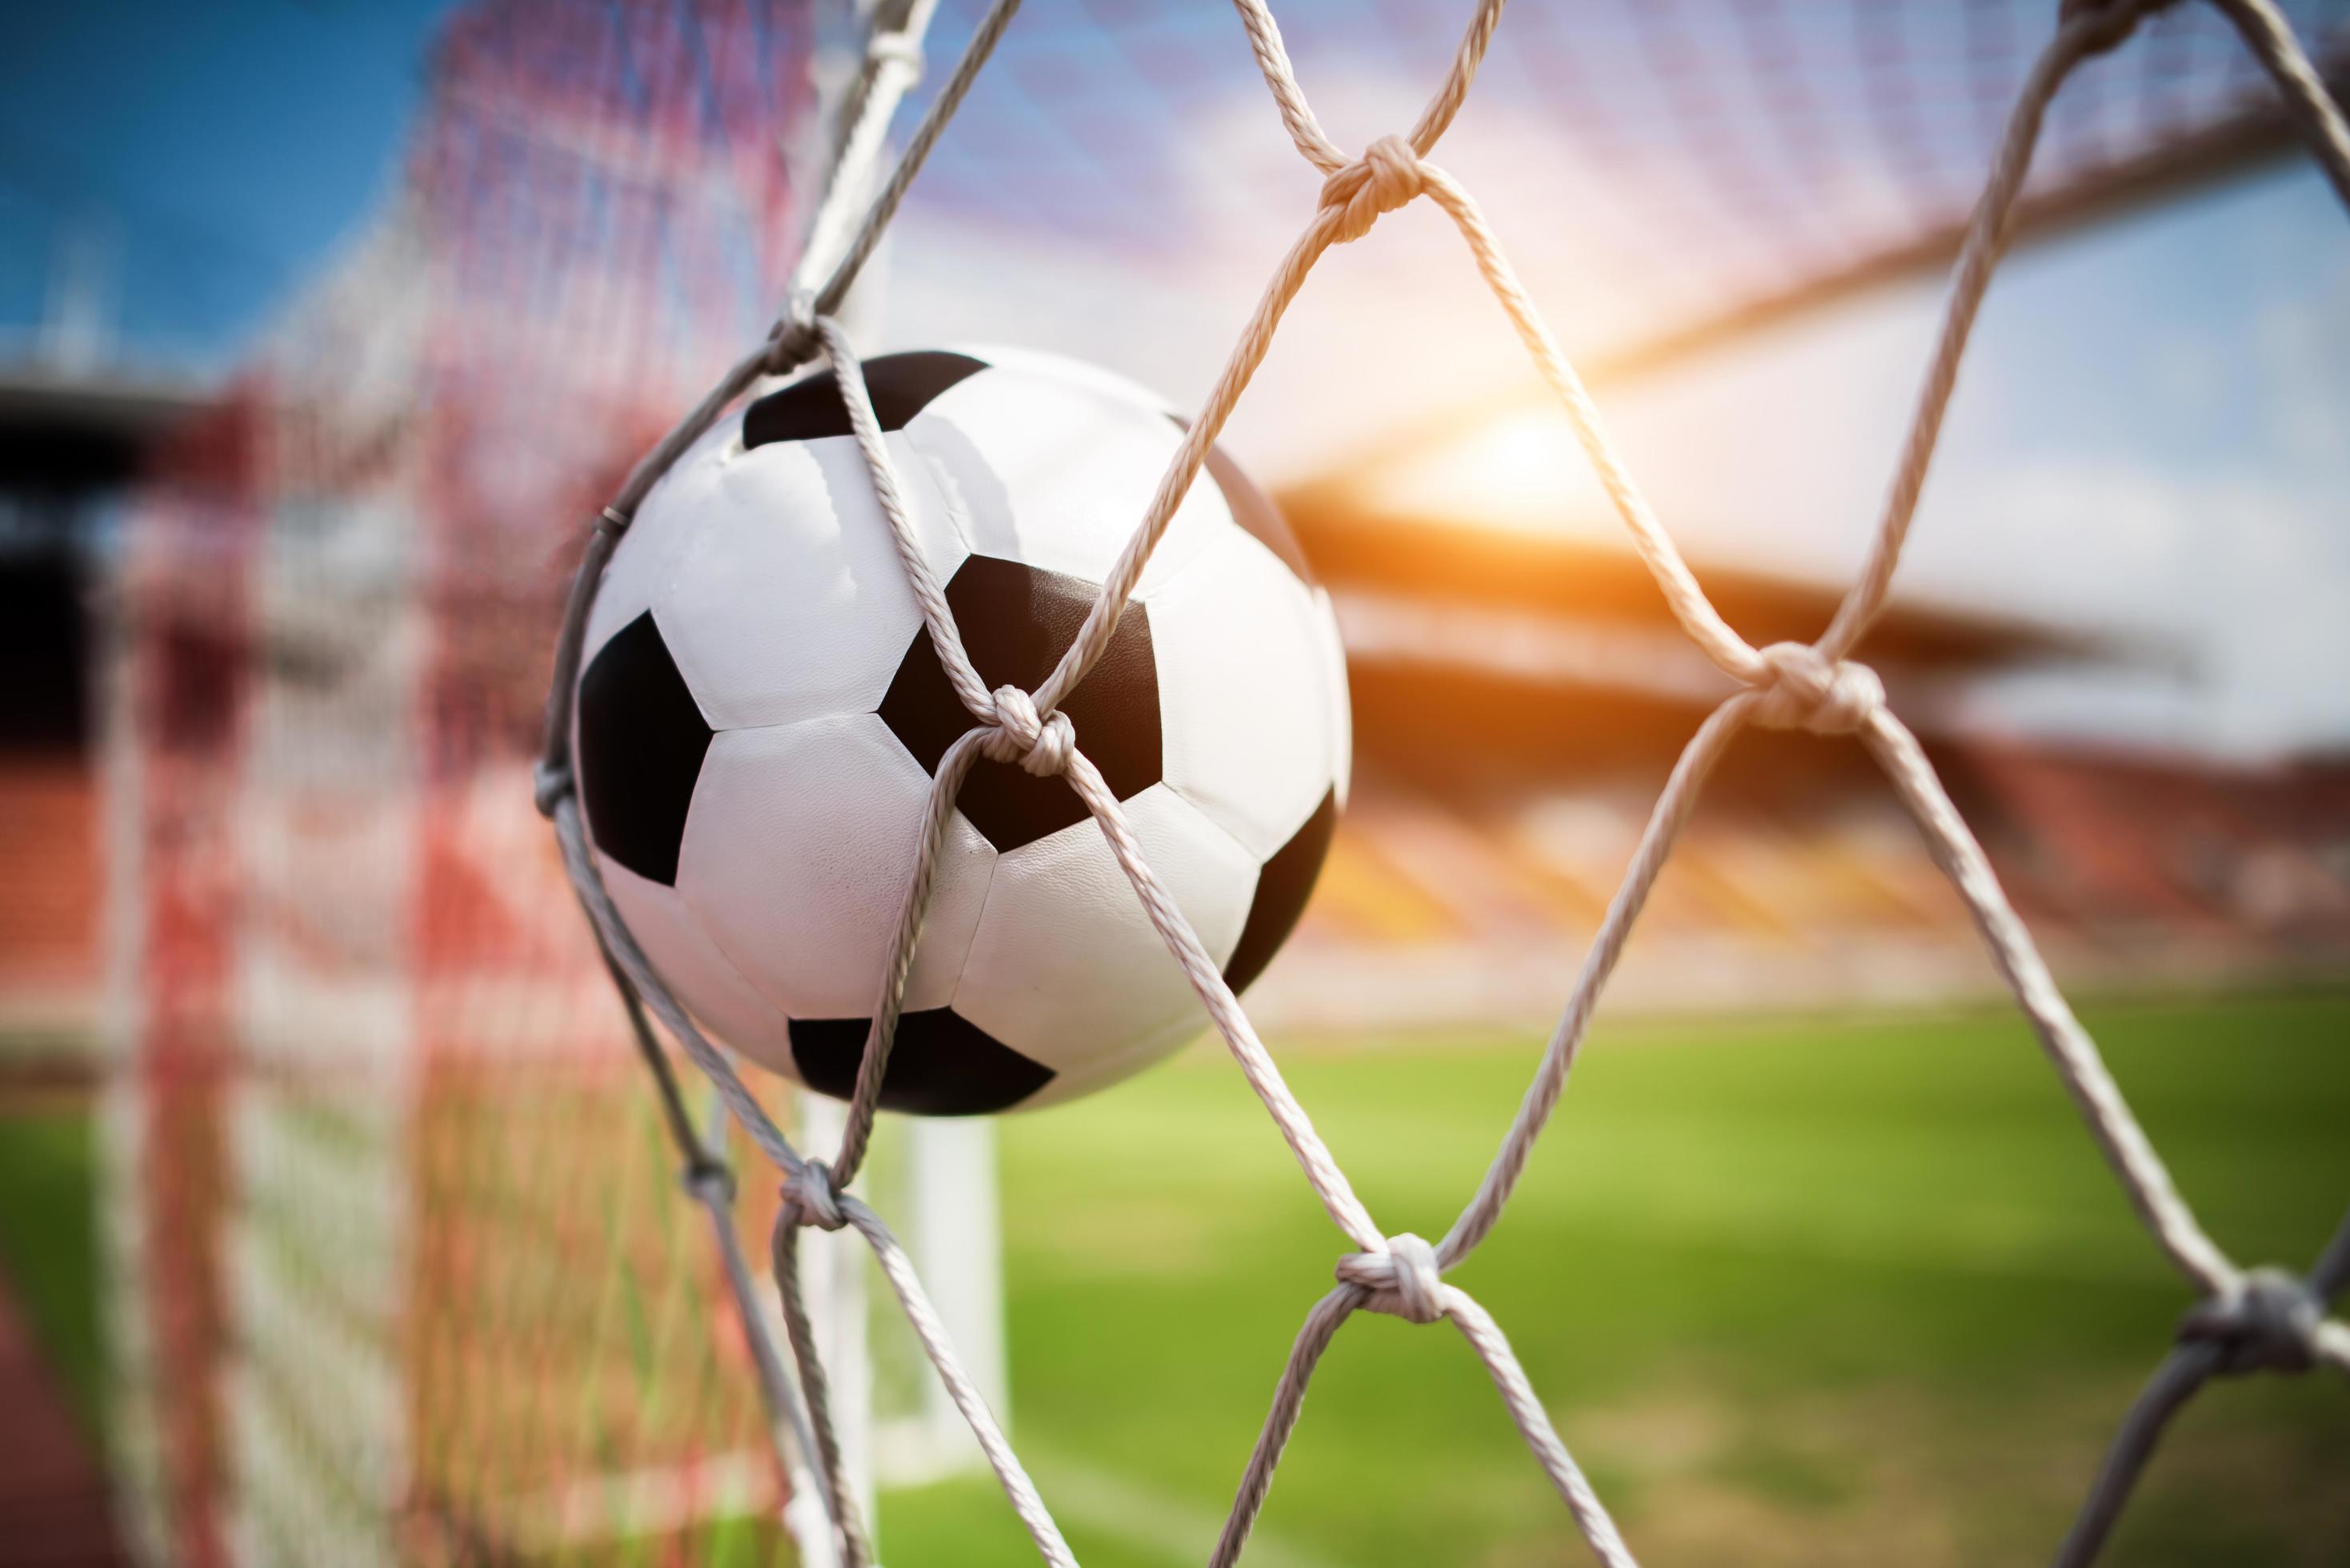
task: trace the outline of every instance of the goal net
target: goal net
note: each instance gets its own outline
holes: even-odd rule
[[[824,136],[817,66],[858,25],[793,5],[597,5],[497,0],[463,8],[441,35],[417,130],[387,206],[161,462],[129,518],[115,580],[109,788],[117,1073],[109,1108],[118,1472],[135,1546],[153,1563],[536,1561],[628,1546],[673,1558],[788,1556],[775,1521],[785,1482],[708,1229],[697,1220],[594,953],[583,947],[529,790],[548,626],[560,608],[555,519],[575,515],[744,333],[780,286],[807,213],[802,176]],[[773,1199],[754,1184],[740,1205],[747,1227]]]
[[[901,286],[918,318],[928,289],[920,237],[982,204],[1014,212],[1047,243],[1162,251],[1101,275],[1123,295],[1182,265],[1187,243],[1214,250],[1203,299],[1237,256],[1281,258],[1216,331],[1234,347],[1097,611],[1042,689],[972,703],[971,766],[1049,763],[1084,800],[1340,1237],[1333,1290],[1309,1307],[1215,1557],[1239,1559],[1323,1349],[1362,1310],[1458,1328],[1592,1549],[1611,1564],[1636,1561],[1491,1317],[1443,1274],[1486,1239],[1565,1084],[1597,996],[1709,774],[1742,728],[1771,726],[1859,740],[1919,826],[2154,1241],[2205,1303],[2124,1428],[2063,1560],[2094,1557],[2165,1418],[2214,1374],[2350,1365],[2350,1332],[2324,1313],[2350,1270],[2350,1238],[2305,1273],[2240,1266],[2202,1232],[2069,1010],[1918,746],[1852,652],[1887,595],[1976,307],[2013,232],[2299,138],[2350,198],[2350,140],[2324,78],[2344,29],[2334,7],[2249,1],[1858,7],[1833,60],[1784,6],[1594,6],[1627,79],[1578,82],[1575,20],[1482,5],[1385,8],[1369,30],[1316,12],[1295,55],[1262,0],[1198,16],[1115,6],[964,9],[964,51],[914,95],[923,117],[868,204],[865,179],[932,20],[928,0],[819,19],[791,6],[496,0],[461,11],[436,56],[424,125],[387,216],[254,363],[140,504],[122,548],[110,777],[120,1070],[109,1109],[122,1463],[144,1555],[160,1561],[504,1561],[612,1551],[868,1562],[860,1384],[898,1389],[921,1446],[957,1411],[1046,1562],[1075,1561],[1002,1427],[985,1318],[922,1282],[953,1259],[890,1225],[937,1199],[940,1144],[850,1184],[909,1131],[873,1124],[896,999],[879,1011],[854,1105],[809,1117],[698,1033],[599,894],[569,792],[560,707],[600,561],[671,458],[760,379],[828,360],[858,411],[851,293],[921,171],[939,200],[907,210]],[[1374,255],[1389,239],[1469,264],[1566,419],[1683,630],[1739,688],[1689,742],[1590,950],[1492,1168],[1443,1239],[1388,1234],[1365,1207],[1144,859],[1053,708],[1098,654],[1135,575],[1326,253]],[[1817,642],[1754,647],[1717,613],[1610,444],[1576,360],[1629,368],[1898,270],[1956,256],[1947,317],[1862,577]],[[1544,265],[1522,274],[1447,151],[1452,121],[1490,92],[1518,112],[1560,115],[1574,157],[1527,229]],[[928,1364],[919,1383],[875,1374],[846,1282],[868,1250]],[[1261,75],[1271,107],[1237,128],[1185,112],[1184,86],[1226,66]],[[1347,139],[1316,115],[1315,67],[1367,39],[1391,57],[1347,88]],[[1399,273],[1364,265],[1331,286],[1409,331]],[[1630,307],[1562,341],[1543,307],[1602,284]],[[1251,396],[1305,400],[1313,352],[1284,358]],[[1049,269],[1035,285],[1080,331],[1101,302]],[[1416,119],[1380,83],[1423,58],[1435,88]],[[1090,171],[1071,171],[1066,138],[1021,140],[1022,114],[1083,133]],[[1169,171],[1208,160],[1223,201],[1203,213]],[[1320,389],[1329,431],[1372,423],[1346,389]],[[1159,84],[1146,99],[1103,86],[1112,58]],[[1048,320],[1045,304],[1010,299],[998,333]],[[1669,144],[1683,153],[1627,179],[1624,161]],[[929,629],[951,671],[960,643],[942,613]],[[919,933],[921,878],[913,876],[899,956]],[[556,721],[540,728],[555,625]],[[1467,355],[1451,395],[1498,372]],[[567,608],[579,518],[596,520]]]

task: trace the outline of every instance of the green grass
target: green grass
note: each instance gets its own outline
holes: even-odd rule
[[[2121,1413],[2189,1300],[2131,1214],[2021,1021],[1989,1012],[1927,1020],[1645,1024],[1600,1032],[1498,1231],[1453,1277],[1498,1317],[1562,1431],[1648,1564],[2044,1563]],[[1230,1062],[1204,1050],[1076,1106],[1003,1126],[1015,1438],[1088,1568],[1202,1562],[1299,1322],[1343,1247]],[[1364,1317],[1345,1328],[1318,1376],[1260,1529],[1257,1564],[1561,1564],[1589,1561],[1467,1349],[1451,1330]],[[2189,1200],[2238,1259],[2305,1264],[2350,1202],[2350,994],[2093,1010],[2088,1021]],[[2173,1428],[2109,1561],[2121,1564],[2350,1563],[2350,1390],[2323,1376],[2234,1382],[2209,1389]],[[1533,1067],[1534,1041],[1368,1042],[1355,1051],[1275,1047],[1295,1086],[1384,1227],[1439,1236],[1475,1184]],[[0,1106],[0,1266],[88,1410],[98,1388],[88,1122],[78,1111]],[[880,1530],[890,1563],[980,1565],[1035,1561],[989,1482],[964,1480],[885,1498]]]
[[[14,1108],[0,1101],[0,1271],[29,1329],[47,1352],[63,1390],[88,1428],[97,1430],[103,1364],[97,1309],[97,1245],[93,1203],[96,1154],[90,1118],[79,1105],[46,1096],[36,1103]]]
[[[1606,1030],[1586,1056],[1500,1230],[1453,1277],[1498,1317],[1567,1440],[1648,1563],[2031,1563],[2047,1559],[2116,1420],[2189,1299],[2136,1220],[2020,1018],[1991,1012],[1939,1020],[1657,1025]],[[1003,1124],[1014,1436],[1088,1564],[1202,1562],[1301,1318],[1343,1247],[1230,1062],[1203,1051],[1078,1106]],[[1262,1523],[1272,1563],[1543,1563],[1587,1561],[1472,1356],[1451,1331],[1367,1317],[1347,1326],[1322,1367]],[[2102,1008],[2089,1018],[2123,1085],[2208,1228],[2239,1260],[2305,1265],[2350,1203],[2350,998],[2291,997],[2161,1008]],[[2117,1545],[2119,1563],[2350,1562],[2350,1390],[2316,1378],[2231,1383],[2210,1390],[2179,1420]],[[1384,1228],[1439,1236],[1473,1188],[1532,1070],[1535,1042],[1488,1040],[1280,1053],[1292,1084]],[[962,1480],[885,1499],[881,1535],[892,1562],[1032,1562],[990,1483]]]

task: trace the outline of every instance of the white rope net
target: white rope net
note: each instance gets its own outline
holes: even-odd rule
[[[2021,87],[1958,260],[1939,334],[1865,566],[1818,640],[1754,648],[1718,614],[1612,445],[1597,409],[1520,283],[1472,195],[1430,158],[1466,99],[1502,17],[1503,0],[1478,3],[1449,69],[1412,127],[1349,155],[1326,136],[1297,79],[1265,0],[1233,0],[1247,41],[1295,149],[1325,177],[1316,208],[1280,264],[1075,639],[1036,691],[988,690],[965,653],[951,614],[908,522],[852,344],[832,317],[1019,5],[995,0],[852,237],[812,247],[786,315],[634,472],[591,531],[558,645],[538,793],[668,1106],[691,1190],[708,1209],[738,1294],[753,1289],[730,1220],[732,1177],[693,1125],[647,1015],[657,1016],[785,1180],[773,1241],[774,1271],[797,1385],[774,1345],[758,1345],[762,1386],[795,1476],[814,1483],[827,1523],[801,1542],[806,1556],[861,1568],[872,1556],[848,1488],[801,1283],[800,1230],[855,1230],[863,1239],[1045,1562],[1076,1563],[1045,1501],[962,1368],[907,1255],[879,1215],[847,1190],[864,1162],[938,848],[963,778],[982,761],[1064,778],[1090,811],[1147,912],[1349,1250],[1300,1330],[1211,1562],[1239,1561],[1321,1356],[1347,1319],[1361,1310],[1456,1327],[1482,1360],[1516,1427],[1598,1559],[1617,1568],[1637,1561],[1523,1373],[1503,1331],[1474,1299],[1444,1279],[1495,1227],[1565,1087],[1602,989],[1711,773],[1749,724],[1856,738],[1877,760],[1973,916],[1986,946],[2145,1227],[2198,1295],[2171,1350],[2127,1415],[2056,1562],[2086,1564],[2101,1549],[2166,1421],[2210,1377],[2261,1371],[2350,1370],[2350,1325],[2326,1314],[2350,1277],[2350,1217],[2307,1272],[2239,1266],[2204,1231],[2057,986],[1970,831],[1871,670],[1848,657],[1886,602],[1971,327],[2002,250],[2048,107],[2076,66],[2122,45],[2145,17],[2180,0],[2062,0],[2057,28]],[[1443,210],[1565,416],[1683,631],[1741,687],[1703,722],[1672,769],[1513,1119],[1478,1189],[1440,1241],[1384,1232],[1353,1189],[1138,842],[1059,704],[1099,659],[1147,560],[1268,349],[1285,310],[1326,250],[1367,237],[1382,215],[1421,198]],[[654,972],[605,893],[586,838],[568,759],[569,707],[588,607],[619,535],[667,466],[754,383],[818,359],[831,366],[941,663],[972,723],[937,766],[840,1146],[828,1162],[796,1149]],[[844,117],[839,156],[815,231],[820,239],[844,232],[890,115],[912,81],[932,0],[886,5]],[[2350,205],[2350,128],[2272,0],[2212,0],[2276,87],[2334,188]],[[819,286],[814,270],[837,244],[840,254]]]

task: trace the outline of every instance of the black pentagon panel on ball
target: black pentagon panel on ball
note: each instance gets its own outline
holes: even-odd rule
[[[681,837],[698,775],[712,734],[648,610],[622,628],[597,652],[581,677],[578,693],[577,775],[591,838],[599,849],[621,865],[653,881],[674,886]]]
[[[1245,990],[1263,972],[1296,925],[1316,880],[1334,835],[1337,812],[1334,791],[1326,793],[1310,817],[1262,867],[1250,910],[1232,954],[1224,967],[1224,978],[1235,993]]]
[[[943,351],[914,351],[882,356],[862,362],[865,381],[880,428],[885,432],[901,430],[927,405],[951,387],[987,368],[983,361],[963,355]],[[770,444],[854,434],[835,374],[827,369],[752,402],[743,416],[743,435],[745,450]]]
[[[1088,580],[994,557],[975,555],[964,560],[945,592],[971,661],[991,691],[1007,684],[1034,691],[1072,642],[1099,588]],[[1130,798],[1161,778],[1161,736],[1158,680],[1146,605],[1129,602],[1102,658],[1062,704],[1080,748],[1120,799]],[[1015,765],[981,761],[965,779],[957,801],[960,810],[1000,852],[1008,852],[1086,819],[1086,808],[1064,778],[1032,776]],[[974,723],[949,684],[926,629],[917,630],[878,712],[925,770],[933,774],[948,748]]]
[[[983,1115],[1006,1110],[1041,1090],[1055,1075],[1054,1071],[1009,1048],[948,1007],[905,1012],[900,1017],[878,1102],[883,1109],[928,1116]],[[845,1100],[852,1097],[870,1024],[867,1019],[791,1020],[789,1027],[793,1055],[804,1082],[817,1091]]]

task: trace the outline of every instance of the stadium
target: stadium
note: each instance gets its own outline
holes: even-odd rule
[[[2350,1554],[2350,724],[2335,526],[2350,411],[2350,10],[2328,1],[1497,5],[460,0],[365,18],[237,9],[202,46],[170,12],[1,26],[23,107],[0,118],[0,1559],[29,1563],[2334,1563]],[[811,365],[884,405],[883,355],[1001,345],[1075,358],[1149,388],[1170,417],[1152,428],[1247,528],[1244,468],[1290,535],[1345,652],[1333,813],[1249,846],[1267,867],[1317,832],[1318,878],[1261,980],[1234,956],[1246,898],[1159,972],[1196,1039],[1170,1061],[1069,1103],[997,1117],[894,1114],[907,1074],[929,1060],[918,942],[830,1079],[763,1058],[685,978],[568,805],[566,715],[607,554],[721,405],[780,396]],[[183,134],[223,190],[294,180],[305,128],[380,173],[315,205],[312,234],[196,222],[118,144]],[[1047,755],[1055,703],[976,719],[972,764],[1076,770]],[[1065,804],[1115,891],[1137,786]],[[1141,560],[1172,789],[1178,633]],[[1064,752],[1112,745],[1110,716],[1066,693]],[[903,841],[861,873],[880,921],[902,897]],[[854,401],[827,438],[862,490]],[[210,105],[249,91],[252,121],[199,133]],[[983,668],[987,613],[945,586]]]

